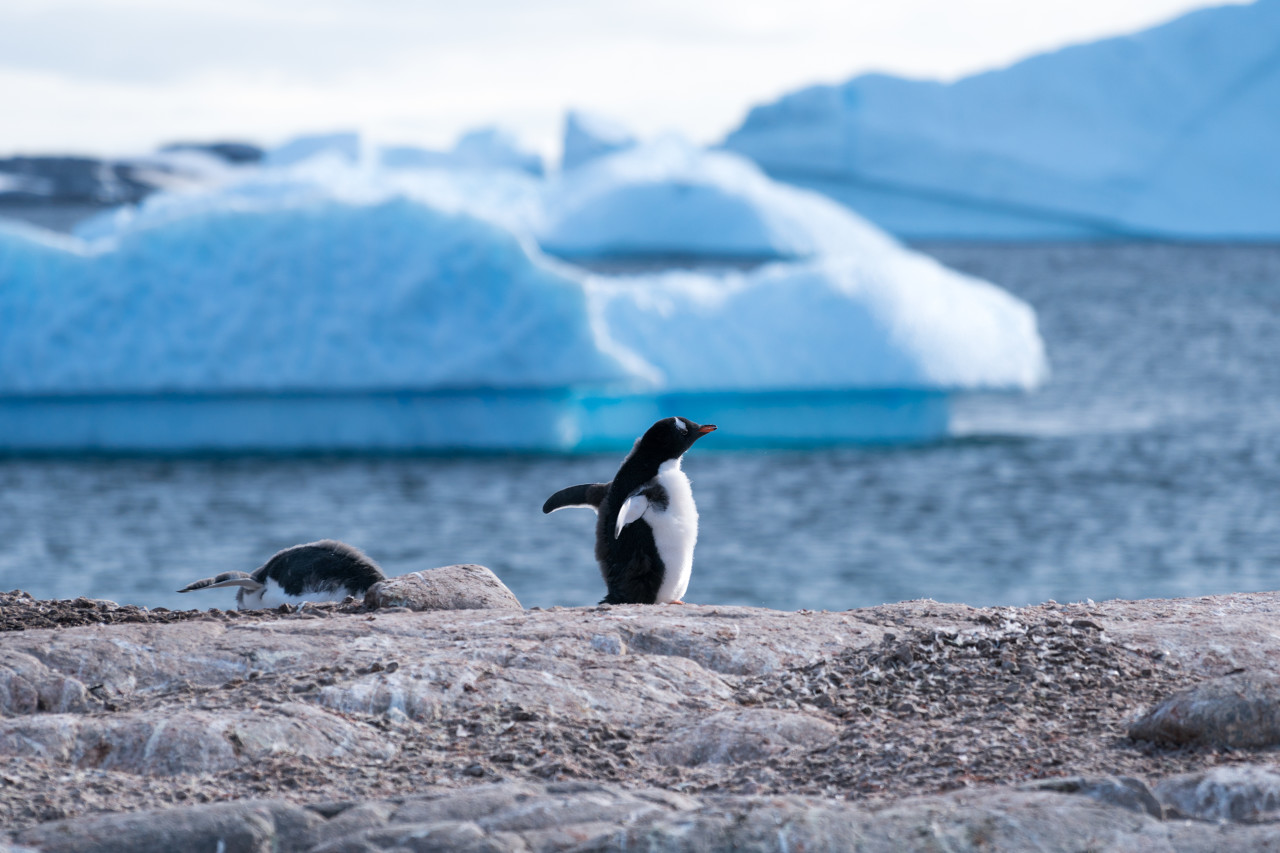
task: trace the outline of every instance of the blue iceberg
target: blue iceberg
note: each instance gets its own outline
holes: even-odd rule
[[[500,128],[486,127],[463,133],[449,153],[408,146],[387,146],[380,149],[379,157],[382,166],[390,168],[498,169],[508,169],[540,177],[545,172],[542,158],[536,153],[524,150],[512,134]]]
[[[600,157],[630,148],[637,144],[637,139],[625,125],[607,117],[578,110],[571,110],[566,115],[563,137],[562,170],[569,171]]]
[[[1280,58],[1280,0],[1259,0],[1251,5],[1203,9],[1141,33],[1068,48],[946,84],[869,73],[839,85],[810,87],[754,109],[723,145],[759,163],[771,176],[828,194],[897,235],[914,238],[1045,239],[1119,237],[1272,240],[1280,235]]]
[[[1000,290],[910,251],[823,197],[775,184],[742,158],[666,141],[597,158],[571,173],[544,180],[512,169],[389,169],[327,156],[260,170],[206,190],[157,194],[138,207],[99,218],[71,238],[22,227],[0,230],[0,449],[11,451],[395,450],[556,451],[626,447],[649,422],[673,411],[723,425],[724,446],[930,439],[946,433],[948,394],[967,389],[1028,390],[1046,374],[1045,358],[1032,309]],[[752,264],[604,275],[550,254],[679,254],[704,259],[749,256]]]
[[[589,162],[552,180],[544,193],[544,211],[536,238],[544,250],[561,257],[581,260],[685,258],[705,263],[721,260],[758,261],[810,258],[822,255],[855,255],[876,257],[903,251],[884,233],[824,197],[772,181],[747,159],[728,153],[703,150],[673,136]]]

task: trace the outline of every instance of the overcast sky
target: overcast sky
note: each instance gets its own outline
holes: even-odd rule
[[[176,139],[245,139],[271,145],[298,133],[358,129],[389,142],[447,146],[463,129],[497,122],[547,154],[556,151],[564,110],[575,107],[605,112],[645,134],[675,129],[699,141],[715,141],[739,122],[749,107],[813,82],[838,82],[868,70],[948,80],[1072,43],[1138,30],[1212,3],[1179,0],[788,0],[290,0],[1,0],[0,5],[0,154],[27,152],[137,153]]]

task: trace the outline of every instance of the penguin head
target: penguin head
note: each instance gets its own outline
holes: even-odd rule
[[[686,418],[676,416],[663,419],[654,423],[639,440],[637,448],[642,450],[645,454],[663,461],[678,458],[684,454],[698,439],[716,429],[716,425],[700,425]]]

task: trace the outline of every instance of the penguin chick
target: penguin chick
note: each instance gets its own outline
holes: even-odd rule
[[[635,443],[611,482],[576,485],[554,493],[543,506],[544,514],[568,507],[590,507],[598,512],[595,553],[608,593],[601,603],[670,603],[681,604],[689,583],[698,526],[698,515],[688,478],[681,469],[681,457],[700,438],[716,429],[716,425],[700,425],[680,416],[658,420]]]
[[[385,578],[377,564],[357,548],[335,540],[320,540],[283,549],[251,573],[235,571],[196,581],[177,591],[183,593],[204,589],[238,587],[236,595],[237,610],[274,608],[286,603],[341,601],[350,595],[361,597],[371,585]]]

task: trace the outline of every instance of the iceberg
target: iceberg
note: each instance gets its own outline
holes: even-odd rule
[[[522,148],[512,133],[498,128],[489,127],[473,130],[463,134],[449,153],[408,146],[386,146],[379,151],[381,166],[395,169],[418,168],[471,169],[507,169],[535,176],[543,176],[544,166],[541,156]]]
[[[535,262],[511,233],[473,217],[401,199],[361,205],[333,201],[296,204],[287,199],[275,208],[209,210],[125,231],[117,237],[93,243],[19,229],[0,229],[0,444],[6,449],[191,450],[195,449],[562,448],[576,442],[570,389],[635,383],[634,372],[596,340],[582,283]]]
[[[360,134],[354,131],[343,131],[325,134],[311,134],[297,137],[265,152],[261,160],[265,166],[277,168],[291,166],[321,156],[339,158],[349,163],[359,162],[362,155],[362,142]]]
[[[544,173],[542,158],[538,154],[523,149],[513,134],[502,129],[490,127],[474,130],[464,134],[456,143],[453,153],[462,165],[515,169],[538,177]]]
[[[841,392],[862,389],[890,389],[900,391],[947,391],[992,388],[1031,390],[1044,379],[1045,361],[1032,310],[989,283],[961,277],[925,256],[902,252],[886,257],[825,258],[803,263],[769,264],[748,272],[728,270],[714,274],[683,270],[635,276],[596,276],[588,282],[593,304],[614,343],[644,356],[661,388],[680,393],[763,392]]]
[[[99,218],[68,237],[30,228],[0,226],[0,450],[206,451],[280,450],[558,451],[626,448],[645,425],[674,411],[724,426],[725,446],[804,445],[820,442],[928,440],[947,433],[949,394],[970,389],[1028,390],[1046,375],[1045,357],[1031,308],[990,284],[955,272],[911,251],[824,197],[776,184],[739,156],[664,140],[602,157],[550,180],[507,169],[404,170],[322,156],[240,175],[217,187],[155,194],[134,209]],[[609,276],[551,255],[568,247],[596,258],[620,251],[657,259],[674,251],[698,263]],[[706,265],[734,254],[754,261],[737,267]],[[697,233],[682,236],[669,219]]]
[[[1203,9],[1141,33],[1063,49],[948,84],[868,73],[836,86],[815,86],[754,109],[722,145],[751,158],[772,177],[827,194],[899,236],[918,238],[1057,239],[1117,237],[1270,240],[1280,236],[1280,160],[1274,155],[1280,129],[1280,0],[1259,0],[1251,5]]]
[[[513,134],[498,127],[483,127],[463,133],[448,152],[413,146],[395,145],[380,145],[364,140],[358,132],[345,132],[300,136],[266,152],[262,159],[265,166],[272,169],[293,167],[315,160],[337,161],[350,165],[362,165],[369,159],[376,160],[376,165],[385,169],[508,169],[540,177],[544,171],[543,159],[537,154],[523,149]]]
[[[557,177],[547,186],[544,217],[536,238],[546,252],[568,259],[684,259],[756,262],[842,254],[880,256],[901,251],[884,233],[822,196],[773,182],[750,161],[735,154],[702,150],[676,137],[670,136],[593,161]]]
[[[323,204],[334,201],[358,207],[399,198],[417,199],[439,210],[472,215],[493,222],[515,234],[523,234],[540,218],[542,185],[532,175],[516,170],[433,165],[410,167],[385,167],[379,155],[371,154],[375,162],[350,162],[344,157],[321,152],[288,166],[244,172],[237,179],[194,190],[153,194],[137,205],[114,208],[79,224],[73,234],[85,240],[96,241],[120,238],[127,234],[187,218],[232,211],[251,212]]]
[[[563,142],[561,169],[565,171],[575,169],[594,159],[629,148],[637,144],[637,139],[622,123],[600,115],[572,109],[566,115]]]
[[[937,439],[949,430],[949,392],[987,388],[1030,391],[1044,379],[1047,368],[1032,309],[986,282],[963,277],[918,254],[896,249],[887,255],[826,258],[794,263],[771,263],[749,271],[672,271],[629,276],[595,276],[588,283],[593,305],[615,344],[644,355],[661,394],[590,400],[591,426],[580,442],[585,449],[624,446],[635,426],[676,411],[724,426],[719,447],[799,446],[841,443],[888,443]]]

